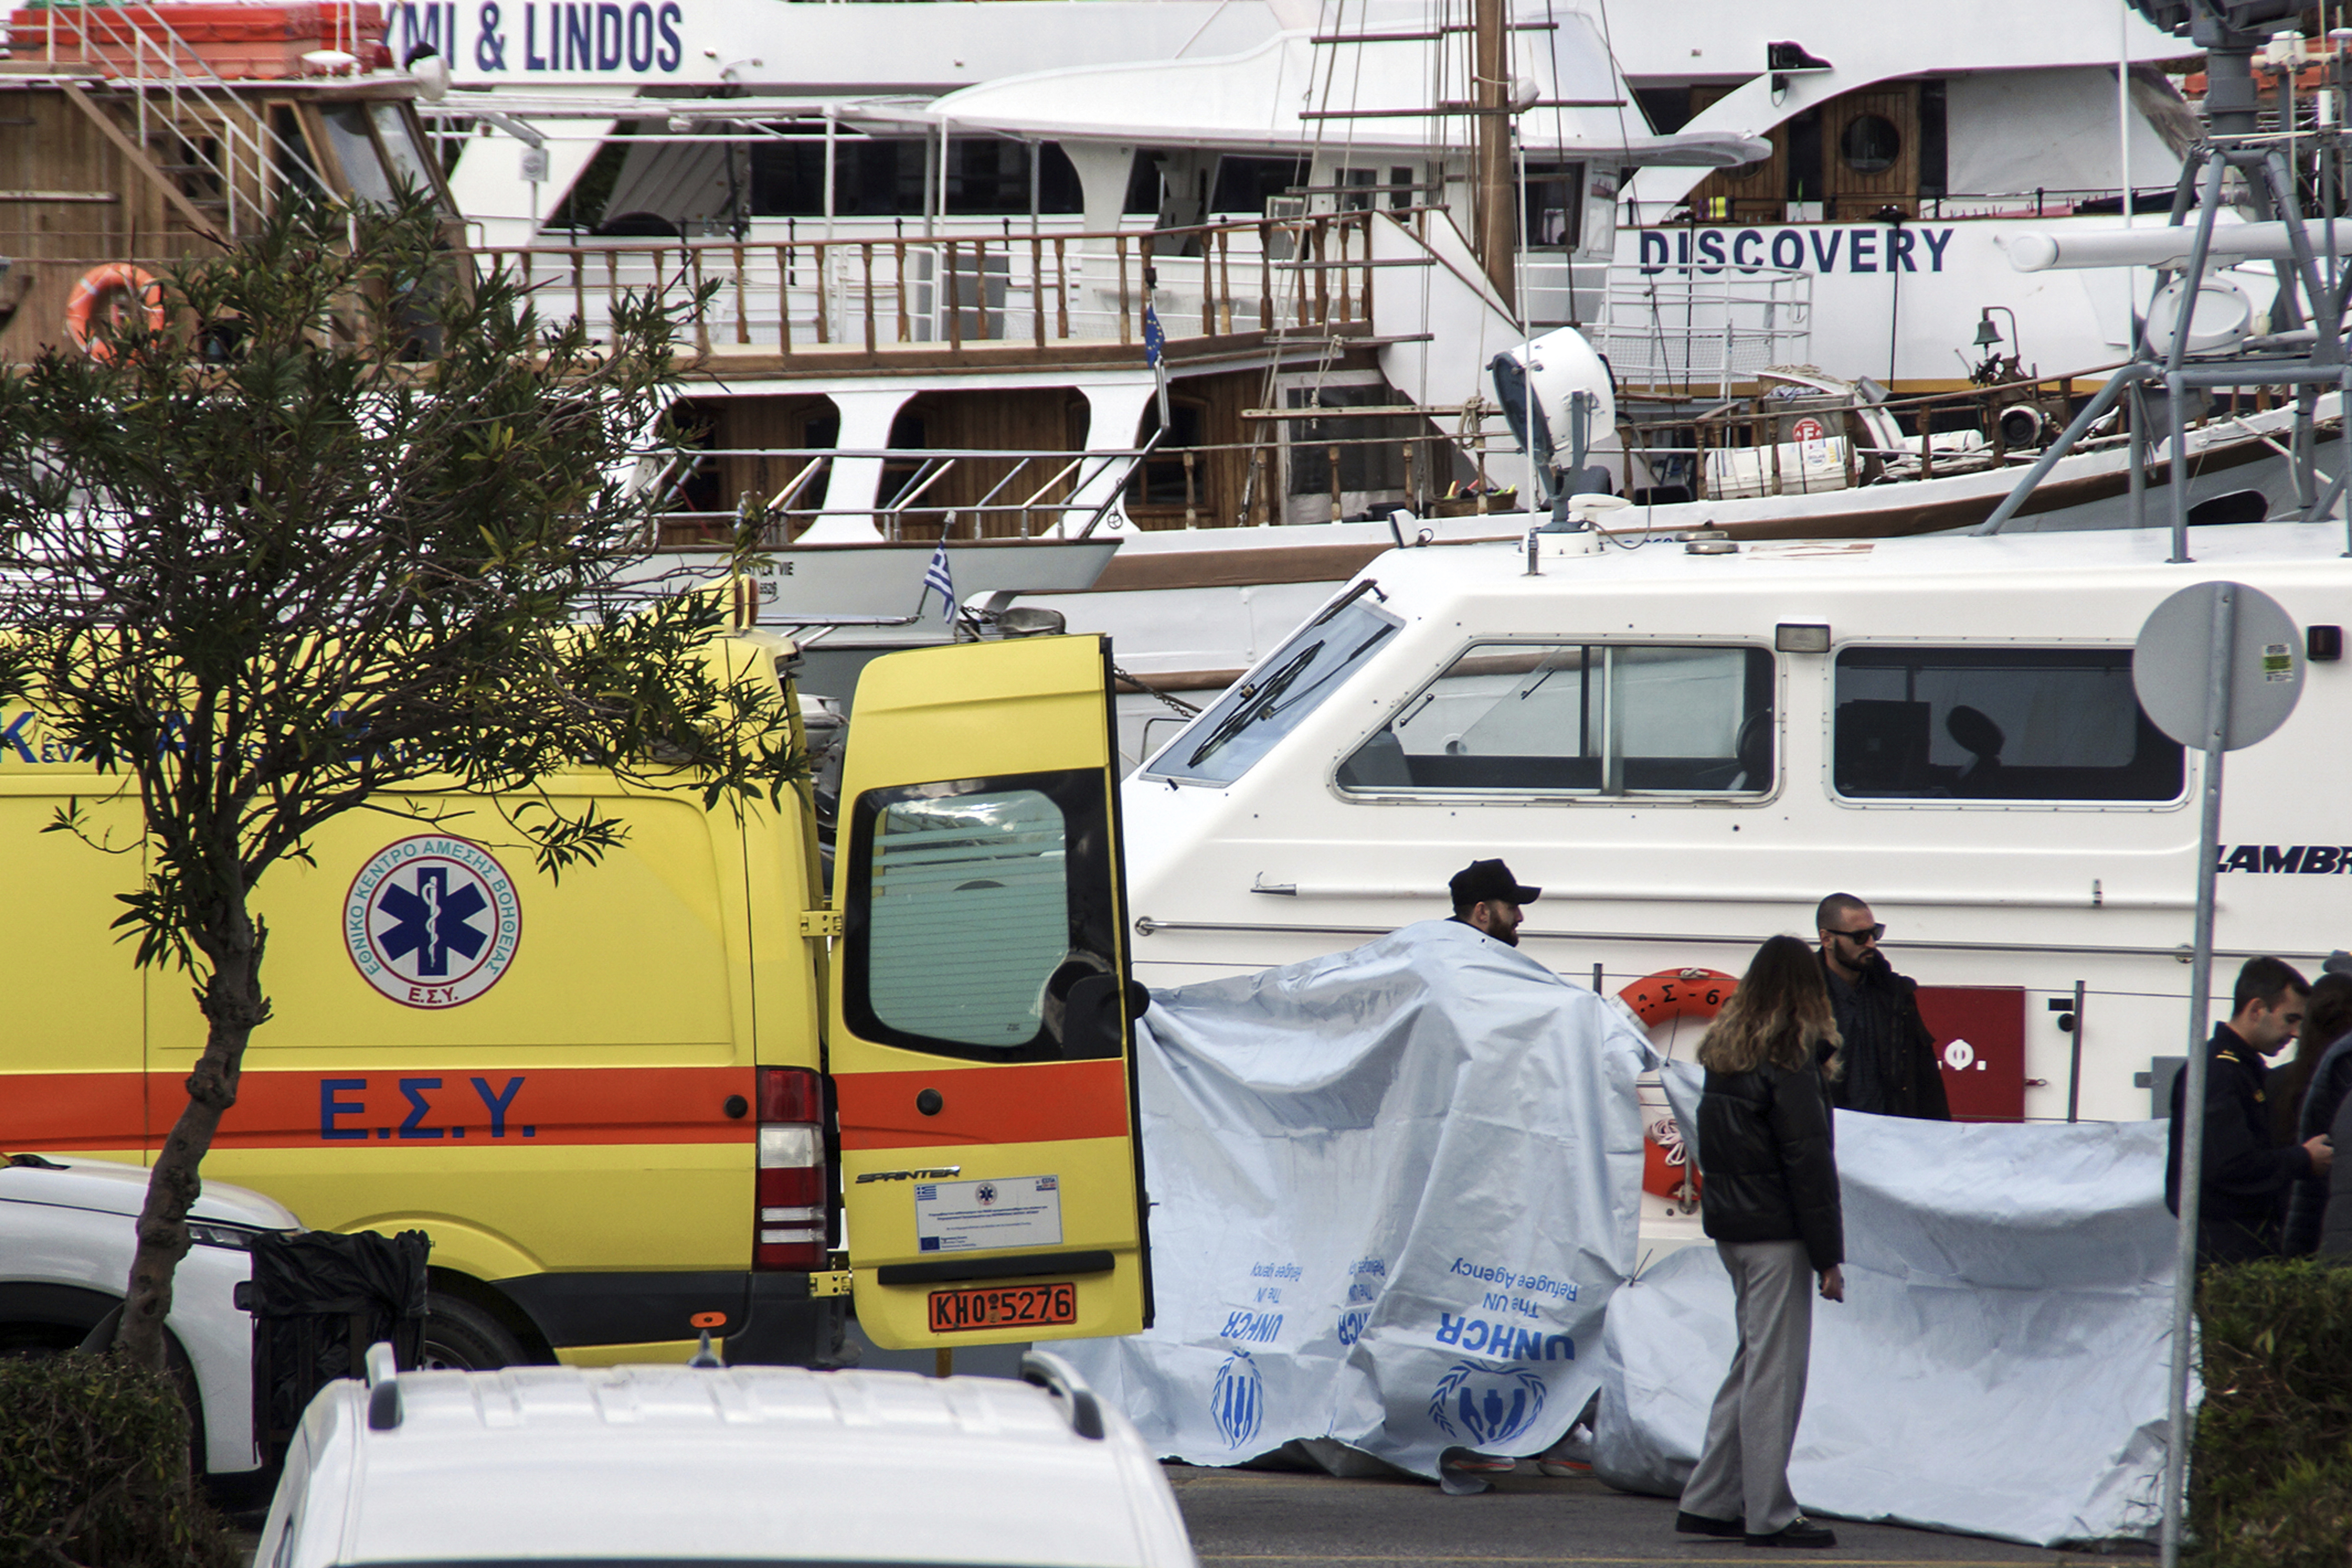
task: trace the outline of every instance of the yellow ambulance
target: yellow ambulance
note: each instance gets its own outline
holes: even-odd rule
[[[824,1364],[838,1356],[848,1305],[875,1342],[898,1349],[1133,1332],[1151,1312],[1131,1037],[1142,994],[1129,979],[1107,641],[1055,636],[907,652],[875,661],[860,681],[845,770],[833,899],[824,897],[813,809],[705,811],[697,795],[629,789],[587,771],[551,781],[549,795],[624,818],[627,840],[598,867],[542,875],[492,800],[435,799],[421,816],[349,811],[315,837],[315,864],[279,863],[259,889],[273,1017],[252,1036],[238,1095],[204,1172],[267,1192],[320,1229],[424,1230],[432,1237],[429,1352],[437,1364],[482,1367],[551,1358],[584,1364],[684,1355],[707,1329],[732,1361]],[[141,878],[139,807],[45,736],[36,712],[0,711],[0,848],[13,888],[0,912],[13,1005],[0,1041],[0,1150],[151,1160],[180,1110],[204,1029],[184,973],[136,969],[110,926]],[[713,649],[729,665],[790,684],[790,645],[752,631]],[[0,1321],[59,1306],[10,1289],[0,1265]],[[69,798],[107,851],[47,826]]]

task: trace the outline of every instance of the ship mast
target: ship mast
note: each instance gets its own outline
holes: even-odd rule
[[[1476,249],[1488,278],[1507,310],[1516,312],[1515,266],[1517,209],[1511,167],[1509,54],[1507,48],[1507,0],[1472,0],[1473,60],[1472,115],[1475,125],[1475,174],[1478,193]]]

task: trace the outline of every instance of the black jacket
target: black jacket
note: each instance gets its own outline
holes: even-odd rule
[[[1724,1242],[1802,1241],[1815,1272],[1825,1271],[1843,1259],[1842,1214],[1830,1110],[1819,1071],[1810,1067],[1793,1071],[1769,1066],[1738,1075],[1707,1071],[1699,1116],[1702,1224],[1708,1237]]]
[[[1922,1020],[1916,1000],[1916,983],[1894,972],[1884,958],[1874,952],[1864,960],[1855,982],[1848,984],[1820,959],[1843,1042],[1840,1048],[1844,1065],[1842,1076],[1831,1088],[1832,1100],[1838,1108],[1921,1119],[1951,1120],[1934,1036]]]
[[[2213,1034],[2207,1085],[2200,1205],[2200,1244],[2208,1262],[2229,1262],[2277,1254],[2285,1196],[2291,1184],[2310,1174],[2311,1157],[2301,1146],[2273,1147],[2265,1089],[2268,1073],[2262,1058],[2225,1024]],[[2168,1135],[2166,1206],[2177,1215],[2179,1211],[2182,1117],[2188,1075],[2184,1069],[2174,1080]]]
[[[2339,1110],[2352,1094],[2352,1033],[2331,1042],[2315,1065],[2299,1115],[2296,1140],[2300,1143],[2332,1131]],[[2294,1183],[2288,1202],[2281,1252],[2289,1257],[2309,1256],[2319,1248],[2323,1212],[2331,1206],[2328,1178],[2305,1176]],[[2346,1215],[2343,1224],[2352,1226],[2352,1215]]]
[[[2352,1159],[2340,1159],[2331,1165],[2330,1175],[2321,1182],[2330,1189],[2316,1225],[2318,1254],[2341,1260],[2352,1254]],[[2328,1130],[2338,1150],[2352,1149],[2352,1095],[2347,1095]]]

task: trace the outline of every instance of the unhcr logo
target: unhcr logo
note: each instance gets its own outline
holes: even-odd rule
[[[1540,1415],[1547,1392],[1543,1378],[1531,1369],[1498,1366],[1465,1360],[1450,1368],[1433,1394],[1429,1408],[1431,1418],[1447,1435],[1484,1449],[1504,1444],[1532,1425]]]
[[[1527,1329],[1502,1322],[1440,1312],[1440,1325],[1434,1337],[1439,1344],[1479,1352],[1496,1360],[1548,1361],[1561,1359],[1572,1361],[1577,1358],[1572,1337],[1564,1333],[1545,1333],[1541,1328]]]
[[[1220,1337],[1258,1343],[1271,1343],[1279,1336],[1285,1315],[1279,1312],[1266,1313],[1240,1309],[1230,1311]]]
[[[1252,1357],[1245,1352],[1236,1351],[1227,1357],[1216,1374],[1212,1392],[1211,1414],[1228,1447],[1237,1450],[1255,1437],[1263,1420],[1263,1378]]]

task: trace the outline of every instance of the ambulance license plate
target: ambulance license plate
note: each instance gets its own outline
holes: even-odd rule
[[[1013,1287],[948,1289],[930,1292],[929,1299],[929,1331],[942,1333],[1008,1328],[1075,1324],[1076,1319],[1076,1286],[1072,1281]]]

